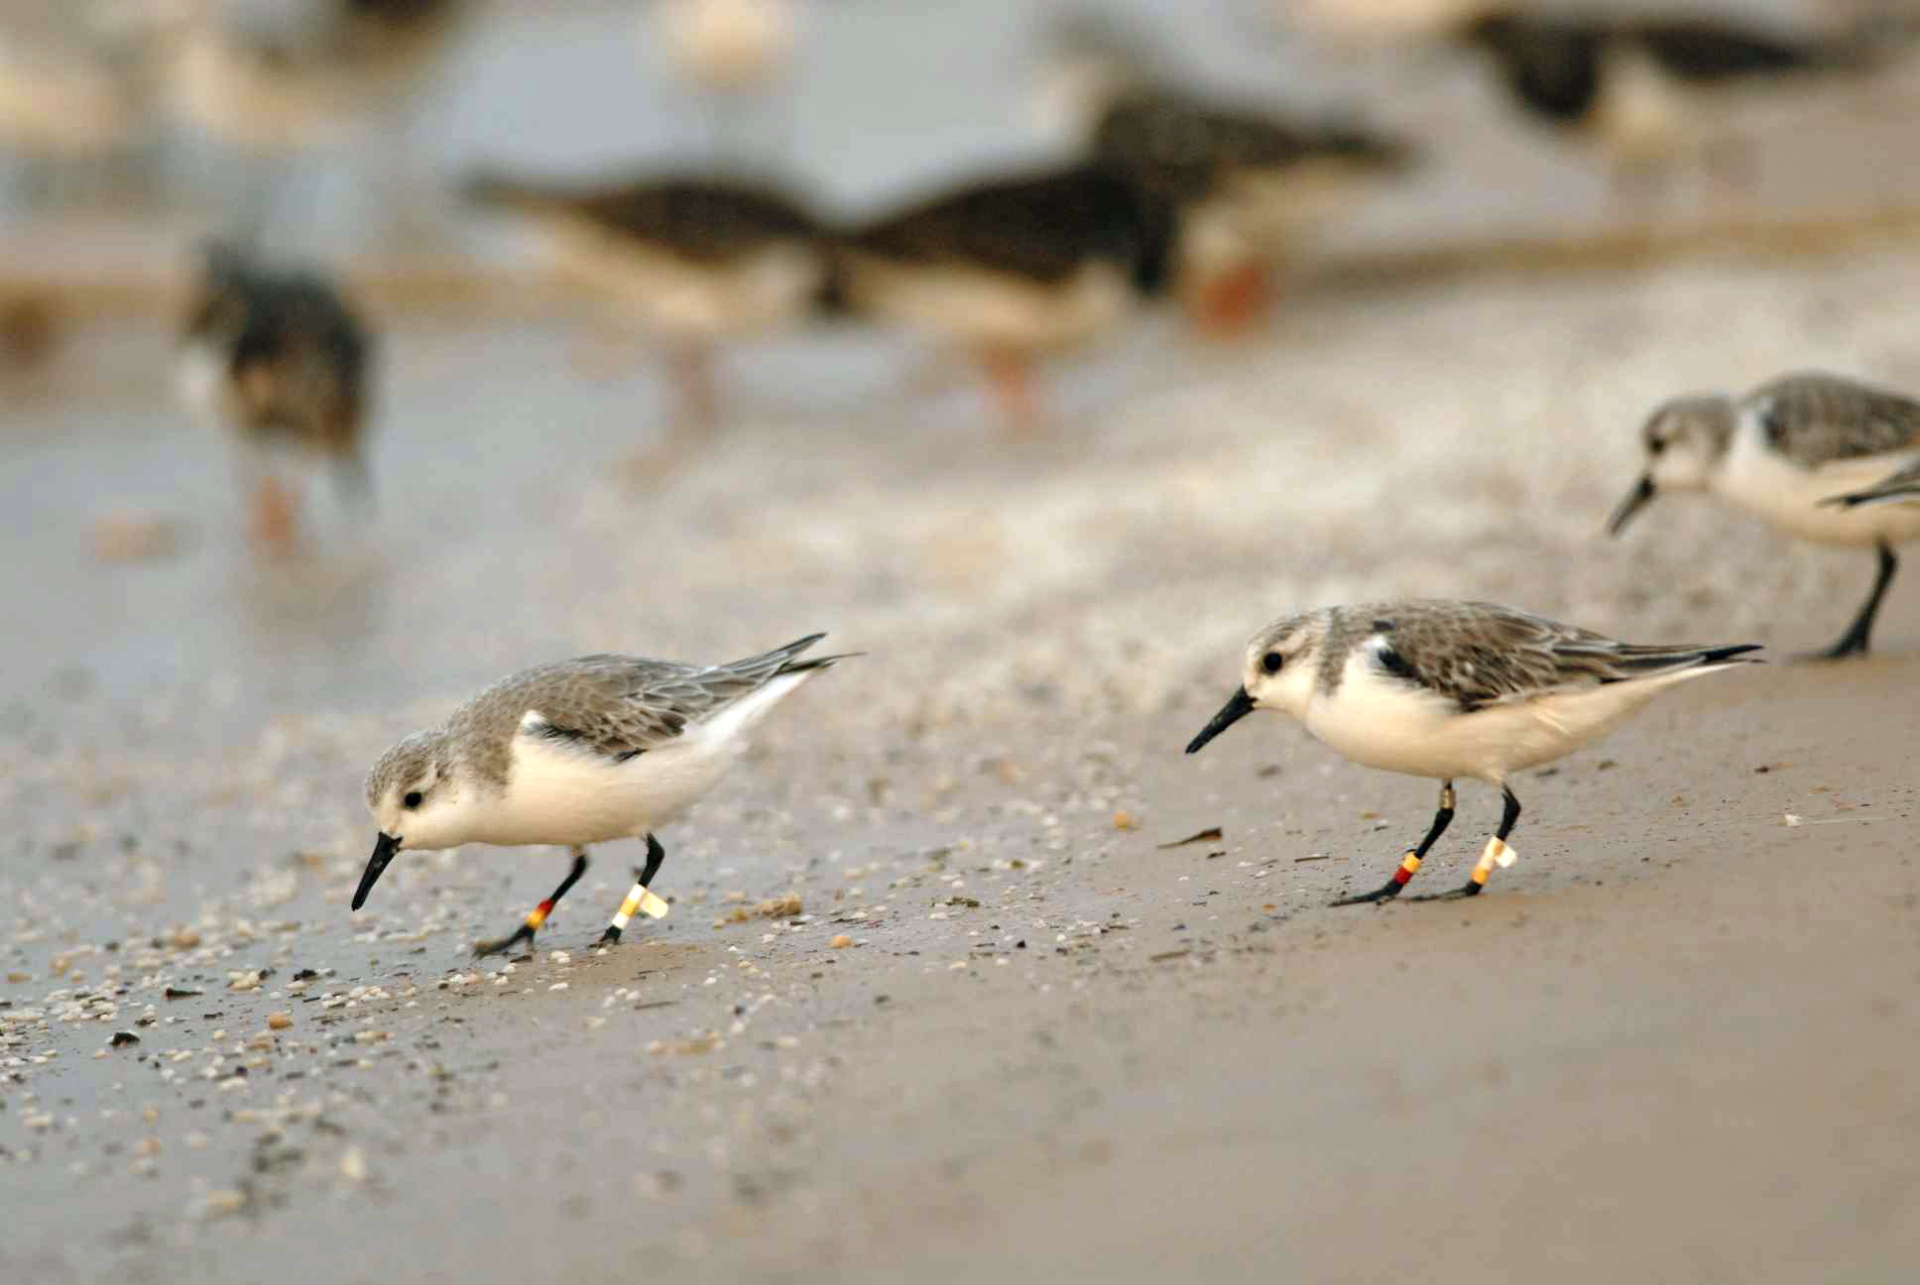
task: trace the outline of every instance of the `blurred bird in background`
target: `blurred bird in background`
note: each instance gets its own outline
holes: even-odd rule
[[[557,265],[573,283],[609,304],[617,319],[663,349],[678,397],[675,418],[681,444],[706,436],[722,416],[714,365],[717,345],[795,325],[820,312],[831,303],[831,267],[820,225],[803,201],[773,181],[712,175],[658,173],[575,185],[481,173],[463,185],[470,200],[525,218],[541,232]]]
[[[1414,151],[1407,143],[1372,130],[1348,111],[1305,113],[1211,97],[1164,70],[1145,36],[1100,11],[1073,11],[1045,30],[1039,87],[1042,110],[1059,120],[1095,161],[1112,167],[1182,211],[1181,234],[1173,272],[1181,299],[1203,331],[1224,335],[1239,331],[1260,315],[1271,295],[1271,265],[1282,262],[1312,236],[1350,214],[1408,168]]]
[[[182,333],[182,389],[191,410],[232,432],[238,444],[242,482],[250,494],[250,533],[269,552],[287,552],[297,543],[300,477],[317,461],[329,463],[343,500],[365,502],[372,496],[362,446],[368,402],[372,343],[366,328],[334,288],[318,273],[269,267],[230,245],[216,242],[204,250]]]
[[[991,178],[952,187],[873,220],[840,238],[838,255],[839,291],[846,306],[860,315],[903,328],[973,355],[988,375],[1011,437],[1029,436],[1042,419],[1031,370],[1036,358],[1110,333],[1166,287],[1178,216],[1172,204],[1107,166],[1083,165],[1045,172]]]
[[[1884,9],[1843,14],[1785,11],[1783,7],[1667,6],[1582,0],[1380,0],[1376,4],[1348,5],[1336,0],[1301,0],[1297,15],[1308,29],[1372,40],[1445,42],[1474,53],[1505,99],[1530,124],[1597,155],[1618,194],[1659,193],[1685,168],[1699,168],[1727,191],[1750,189],[1756,162],[1753,136],[1740,128],[1761,94],[1771,96],[1879,73],[1911,47],[1916,15]]]

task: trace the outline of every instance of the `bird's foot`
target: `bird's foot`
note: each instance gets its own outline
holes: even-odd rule
[[[522,941],[531,943],[535,936],[535,929],[524,923],[508,936],[500,939],[482,941],[475,944],[473,952],[476,958],[482,958],[505,952]]]
[[[1342,898],[1329,904],[1334,907],[1368,904],[1384,904],[1398,896],[1405,885],[1402,881],[1390,881],[1385,886],[1368,893]]]
[[[1467,884],[1448,892],[1411,897],[1411,901],[1422,902],[1451,901],[1461,900],[1477,896],[1484,890],[1484,884],[1470,880]]]
[[[1818,651],[1798,654],[1793,658],[1798,661],[1815,663],[1838,661],[1867,655],[1869,651],[1867,639],[1845,636],[1828,648]]]
[[[603,933],[596,943],[596,946],[605,947],[616,945],[622,940],[622,928],[610,925]]]

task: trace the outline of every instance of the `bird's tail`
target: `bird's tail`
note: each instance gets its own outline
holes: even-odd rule
[[[1895,503],[1920,503],[1920,476],[1904,477],[1891,479],[1863,490],[1826,497],[1818,502],[1821,506],[1848,509]]]
[[[756,682],[763,682],[782,675],[824,669],[839,661],[861,653],[848,653],[801,659],[802,654],[827,635],[823,632],[809,635],[762,654],[736,661],[719,667],[728,674]]]
[[[1742,664],[1765,663],[1758,658],[1747,654],[1761,649],[1762,644],[1738,644],[1722,646],[1702,647],[1690,645],[1622,645],[1611,650],[1604,683],[1656,677],[1698,674]]]

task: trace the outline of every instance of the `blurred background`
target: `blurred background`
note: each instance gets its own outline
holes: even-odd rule
[[[816,629],[868,654],[772,720],[745,771],[675,837],[666,877],[679,907],[790,891],[837,899],[845,862],[904,884],[963,849],[1055,899],[1045,914],[1106,920],[1113,888],[1144,888],[1148,836],[1172,839],[1226,818],[1238,867],[1304,843],[1397,852],[1376,827],[1426,824],[1428,787],[1335,764],[1302,736],[1184,764],[1176,751],[1233,684],[1242,640],[1260,621],[1323,602],[1431,594],[1506,601],[1624,637],[1822,643],[1871,577],[1867,556],[1790,542],[1722,506],[1665,501],[1618,542],[1601,534],[1640,465],[1646,412],[1699,388],[1739,391],[1787,370],[1821,366],[1911,392],[1920,388],[1920,6],[1876,0],[0,0],[0,807],[19,858],[1,871],[15,930],[4,948],[20,1010],[63,975],[110,975],[103,942],[181,941],[142,970],[193,987],[228,970],[323,962],[364,985],[462,962],[548,872],[513,857],[449,853],[394,868],[372,913],[344,908],[366,851],[359,780],[374,754],[517,667],[599,649],[700,661],[750,654]],[[189,1198],[145,1179],[188,1174],[193,1209],[264,1211],[275,1185],[360,1183],[331,1132],[305,1162],[260,1169],[258,1138],[167,1104],[154,1166],[86,1110],[120,1101],[96,1034],[19,1020],[2,1038],[16,1107],[0,1126],[0,1189],[38,1238],[5,1252],[80,1279],[150,1242],[98,1241]],[[460,1220],[461,1186],[434,1181],[434,1165],[540,1176],[555,1189],[488,1216],[514,1231],[440,1247],[485,1275],[588,1187],[559,1142],[504,1124],[420,1143],[418,1065],[458,1064],[453,1112],[634,1084],[575,1064],[569,1081],[527,1054],[510,1021],[431,1029],[452,1051],[376,1065],[328,1118]],[[922,1103],[898,1154],[842,1156],[849,1168],[786,1160],[794,1150],[716,1112],[754,1083],[642,1076],[647,1109],[619,1113],[704,1212],[676,1244],[689,1262],[724,1241],[727,1217],[802,1219],[864,1198],[836,1185],[942,1152],[945,1102]],[[1772,820],[1785,785],[1692,739],[1700,706],[1676,701],[1601,778],[1583,768],[1530,788],[1528,835],[1574,826],[1576,786],[1609,818],[1643,817],[1678,773],[1724,772],[1700,791]],[[870,952],[858,1000],[793,992],[793,1032],[833,1011],[855,1031],[911,1007],[901,955],[967,951],[943,910],[864,922],[894,953]],[[1590,1137],[1553,1131],[1580,1048],[1539,1054],[1521,1138],[1473,1136],[1458,1152],[1521,1174],[1511,1148],[1537,1144],[1540,1167],[1583,1154]],[[1647,1202],[1725,1242],[1764,1222],[1767,1199],[1798,1202],[1794,1182],[1689,1204],[1724,1177],[1631,1169]],[[1664,1031],[1621,1035],[1654,1078],[1637,1100],[1604,1100],[1591,1129],[1711,1126],[1729,1100],[1667,1081]],[[1827,714],[1811,684],[1830,681],[1870,720],[1912,688],[1897,662],[1802,683],[1790,735],[1749,709],[1738,726],[1823,763]],[[1202,879],[1257,918],[1325,899],[1308,864],[1256,886],[1227,860],[1141,895],[1184,933]],[[1194,1138],[1234,1135],[1266,1109],[1266,1081],[1205,1079],[1224,1065],[1186,1059]],[[403,1201],[339,1237],[341,1199],[282,1211],[323,1248],[360,1236],[370,1279],[383,1245],[410,1245]],[[1348,1187],[1290,1206],[1308,1228],[1339,1214],[1373,1234],[1375,1176],[1358,1144]],[[922,1071],[997,1122],[981,1146],[1025,1130],[994,1115],[1005,1067]],[[1582,989],[1595,974],[1543,945],[1581,1001],[1551,1023],[1666,1020]],[[680,986],[719,935],[697,909],[661,922],[656,938],[692,952],[648,985]],[[745,1018],[688,1007],[614,1018],[633,1044]],[[1428,1034],[1525,1068],[1538,1029]],[[1884,651],[1915,651],[1920,595],[1896,581],[1882,620]],[[1073,1076],[1048,1063],[1007,1099],[1052,1119]],[[1801,1101],[1853,1102],[1849,1085],[1755,1101],[1771,1136]],[[317,1035],[299,1094],[353,1075]],[[998,1018],[935,1035],[1000,1058]],[[583,908],[626,886],[617,856],[574,895]],[[1561,1216],[1520,1189],[1507,1217],[1532,1229]],[[1401,1120],[1362,1095],[1314,1118]],[[35,1093],[74,1102],[75,1125],[38,1119]],[[724,938],[782,968],[797,946]],[[1727,1168],[1793,1173],[1807,1148]],[[857,1127],[794,1125],[809,1143],[867,1136]],[[828,1120],[834,1074],[806,1072]],[[1861,777],[1906,761],[1904,747],[1857,765]],[[1793,1045],[1799,1028],[1770,1012],[1756,1022]],[[1291,1166],[1293,1144],[1235,1161]],[[182,1145],[182,1120],[213,1135],[204,1152]],[[1378,1044],[1382,1019],[1350,1031],[1355,1048]],[[1728,935],[1763,942],[1789,914]]]

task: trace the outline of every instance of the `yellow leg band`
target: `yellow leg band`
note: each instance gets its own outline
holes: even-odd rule
[[[1479,858],[1472,870],[1470,877],[1475,884],[1484,885],[1489,877],[1495,863],[1495,845],[1498,840],[1490,840],[1488,845]]]
[[[548,908],[543,905],[536,908],[528,914],[525,921],[528,928],[536,930],[542,926],[548,914]]]
[[[1409,851],[1400,866],[1410,875],[1417,872],[1422,863],[1421,858]]]
[[[638,909],[646,890],[638,884],[632,889],[620,907],[616,919],[622,926],[627,922]]]

